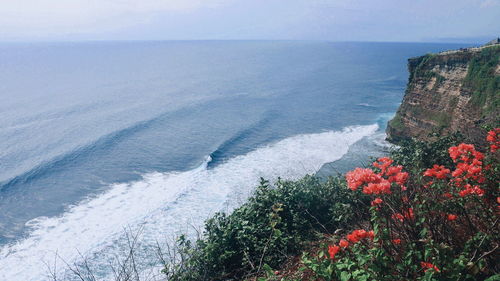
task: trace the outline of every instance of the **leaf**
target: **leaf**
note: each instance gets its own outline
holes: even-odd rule
[[[343,271],[342,273],[341,271],[341,275],[340,277],[341,281],[346,281],[350,280],[351,276],[351,274],[347,272]]]

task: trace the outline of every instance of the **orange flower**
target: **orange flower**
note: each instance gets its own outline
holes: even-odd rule
[[[328,252],[330,256],[331,259],[333,260],[338,252],[340,251],[340,247],[336,245],[330,245],[328,248]]]
[[[401,186],[405,184],[409,176],[410,175],[406,172],[400,172],[394,175],[389,177],[389,181],[392,182],[394,182]]]
[[[434,166],[433,164],[433,168],[429,169],[426,170],[423,175],[425,176],[438,178],[439,179],[446,179],[449,174],[450,174],[450,170],[446,168],[442,165],[440,166],[435,164]]]
[[[393,162],[393,160],[388,157],[384,157],[377,159],[377,162],[375,162],[374,161],[373,166],[379,168],[381,171],[380,175],[384,175],[389,167]]]
[[[347,240],[353,244],[358,242],[362,239],[366,238],[370,238],[373,239],[374,237],[374,232],[372,231],[368,231],[361,229],[357,229],[359,230],[355,230],[351,233],[346,236]]]
[[[339,246],[343,248],[347,248],[349,246],[349,242],[343,239],[341,239],[339,243]]]
[[[354,191],[357,190],[358,187],[363,185],[367,183],[376,183],[380,182],[381,178],[379,175],[378,175],[372,170],[368,168],[365,169],[361,168],[356,168],[355,170],[351,171],[346,174],[346,181],[347,179],[348,188]]]
[[[474,146],[475,145],[462,143],[457,146],[451,147],[448,150],[450,156],[453,160],[455,162],[459,161],[469,162],[471,158],[469,157],[477,158],[475,159],[480,160],[484,159],[484,155],[480,152],[476,151]]]
[[[457,215],[453,214],[449,214],[448,213],[447,220],[452,221],[456,220],[457,219]]]
[[[370,183],[366,186],[363,189],[363,193],[368,194],[390,194],[391,192],[390,187],[391,189],[391,185],[390,182],[384,179],[383,179],[378,183]]]
[[[356,168],[355,170],[351,171],[346,174],[346,180],[349,188],[354,191],[363,186],[362,192],[366,194],[391,194],[391,183],[395,183],[401,186],[403,190],[407,189],[404,186],[410,174],[402,172],[403,166],[390,166],[393,162],[393,160],[387,157],[382,157],[372,164],[374,167],[378,168],[382,171],[377,174],[371,169]]]

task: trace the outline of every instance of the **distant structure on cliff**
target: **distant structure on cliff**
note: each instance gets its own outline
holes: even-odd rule
[[[500,38],[497,38],[485,44],[485,46],[496,45],[496,44],[500,44]]]

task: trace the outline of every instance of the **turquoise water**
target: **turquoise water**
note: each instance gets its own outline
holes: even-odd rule
[[[55,252],[70,261],[78,257],[78,251],[92,256],[98,261],[105,249],[120,248],[124,227],[142,227],[145,241],[183,231],[188,223],[198,225],[213,212],[234,207],[246,198],[261,176],[273,180],[279,176],[292,179],[311,173],[337,171],[339,167],[328,169],[326,163],[357,164],[367,154],[383,149],[383,128],[401,101],[407,79],[406,61],[408,57],[465,46],[451,44],[293,42],[278,41],[204,41],[198,42],[115,42],[0,44],[0,280],[43,280],[47,269],[41,261],[53,258]]]

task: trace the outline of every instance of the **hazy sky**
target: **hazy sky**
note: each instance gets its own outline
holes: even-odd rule
[[[0,40],[98,40],[109,39],[113,40],[174,39],[301,39],[347,41],[471,41],[500,36],[500,0],[0,0]]]

